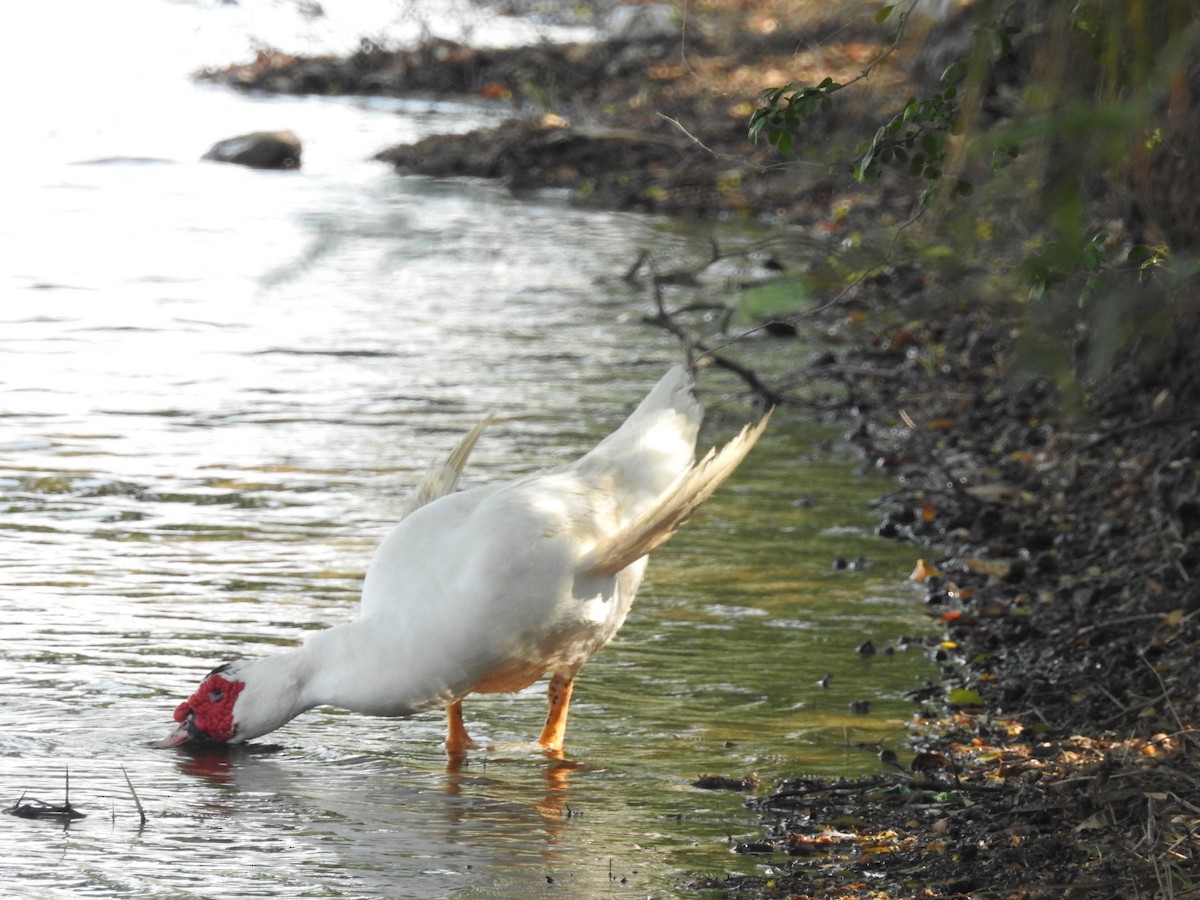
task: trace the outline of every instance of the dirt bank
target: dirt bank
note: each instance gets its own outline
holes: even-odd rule
[[[504,179],[516,192],[544,188],[567,189],[577,204],[705,217],[742,216],[777,222],[809,222],[827,213],[832,193],[856,190],[847,165],[832,168],[821,159],[832,135],[907,77],[902,69],[879,67],[868,85],[829,113],[811,118],[798,162],[782,160],[766,143],[747,140],[747,119],[762,88],[791,79],[853,79],[882,52],[879,31],[864,24],[848,27],[835,8],[803,3],[756,4],[754,10],[705,3],[679,23],[678,34],[653,40],[606,40],[596,43],[479,49],[436,40],[414,50],[388,50],[367,42],[351,57],[304,57],[264,50],[254,62],[207,71],[201,77],[242,90],[289,94],[374,95],[468,99],[491,105],[512,114],[501,126],[458,134],[435,135],[417,143],[382,149],[378,157],[405,172],[438,176],[465,175]],[[807,23],[803,33],[781,30],[782,17]]]
[[[812,377],[836,377],[851,433],[866,462],[896,473],[899,488],[880,502],[880,534],[913,544],[930,614],[943,633],[928,651],[941,668],[944,684],[914,693],[913,754],[881,776],[850,783],[796,780],[753,802],[770,824],[761,834],[743,835],[736,851],[763,855],[772,872],[760,878],[694,882],[741,896],[886,897],[1193,897],[1200,870],[1200,746],[1196,729],[1200,674],[1196,661],[1200,622],[1200,431],[1191,369],[1140,383],[1123,377],[1097,387],[1096,417],[1070,417],[1048,378],[1015,376],[1010,361],[1022,324],[966,305],[939,305],[950,316],[921,322],[876,291],[862,291],[824,322],[847,343],[812,366]]]

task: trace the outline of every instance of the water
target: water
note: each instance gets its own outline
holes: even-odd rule
[[[291,5],[242,5],[232,28],[229,8],[145,1],[120,4],[29,4],[25,35],[43,35],[78,67],[56,84],[43,77],[25,97],[23,140],[8,142],[0,238],[6,282],[0,308],[0,805],[31,798],[61,803],[68,769],[72,803],[89,816],[69,825],[0,817],[0,881],[6,894],[39,897],[672,895],[688,876],[756,866],[730,853],[727,838],[755,830],[738,794],[694,789],[697,775],[780,777],[874,771],[873,741],[898,742],[911,706],[901,695],[928,673],[914,653],[860,658],[853,649],[868,636],[880,646],[921,627],[914,597],[903,584],[912,552],[873,538],[866,502],[888,487],[820,448],[827,431],[781,415],[735,479],[652,562],[648,581],[621,635],[580,673],[563,762],[529,750],[544,715],[543,689],[467,700],[467,726],[485,744],[459,771],[447,771],[440,714],[394,722],[317,709],[249,749],[206,755],[152,749],[176,704],[217,661],[273,652],[353,615],[361,573],[420,471],[488,411],[502,416],[477,448],[463,482],[485,483],[572,458],[613,428],[677,354],[667,337],[638,323],[644,299],[607,285],[643,249],[704,257],[706,240],[651,218],[578,212],[553,199],[517,202],[493,185],[402,179],[367,158],[389,142],[486,121],[494,112],[465,105],[247,98],[190,84],[185,72],[236,50],[253,12],[313,37],[285,14]],[[261,173],[197,162],[208,143],[243,129],[291,126],[307,143],[302,173]],[[753,415],[731,381],[709,371],[700,382],[714,413],[702,439],[718,443]],[[136,20],[162,40],[143,50],[118,27]],[[875,563],[866,572],[834,571],[832,559],[864,555]],[[11,52],[47,46],[6,33]],[[850,715],[849,702],[871,699],[871,715]],[[149,817],[142,827],[123,770]],[[79,28],[54,31],[55,18],[72,15]]]

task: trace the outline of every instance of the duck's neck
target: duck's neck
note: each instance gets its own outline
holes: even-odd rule
[[[385,642],[377,629],[359,620],[316,633],[298,649],[240,664],[238,675],[247,683],[238,700],[239,739],[248,740],[278,728],[305,711],[318,706],[332,706],[360,713],[381,716],[403,716],[448,704],[456,698],[455,687],[434,678],[422,677],[415,667],[405,664],[410,655],[397,641]]]
[[[311,671],[311,660],[304,647],[296,650],[232,664],[238,680],[244,685],[239,694],[234,711],[237,727],[237,741],[249,740],[275,730],[316,704],[309,701],[307,687]]]

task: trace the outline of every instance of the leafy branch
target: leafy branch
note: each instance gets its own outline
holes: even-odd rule
[[[862,154],[854,169],[854,176],[860,183],[873,184],[878,180],[881,165],[904,165],[910,174],[929,182],[919,196],[920,205],[925,207],[943,179],[948,153],[947,140],[958,120],[960,109],[959,84],[966,75],[967,69],[964,60],[957,60],[941,75],[946,88],[924,100],[910,98],[893,118],[877,130],[873,138],[860,149]],[[965,179],[957,178],[953,188],[954,195],[969,196],[973,191],[973,185]]]
[[[765,130],[768,142],[782,153],[790,152],[794,144],[794,135],[803,119],[815,112],[828,112],[832,107],[832,94],[868,77],[875,68],[896,52],[914,3],[910,2],[898,17],[899,27],[890,45],[867,64],[859,74],[844,84],[827,77],[816,85],[797,85],[791,82],[783,86],[764,90],[760,96],[762,103],[751,115],[748,131],[749,138],[756,142]],[[876,23],[882,24],[901,4],[895,3],[884,7],[875,14]]]
[[[925,207],[945,181],[952,145],[948,138],[963,126],[964,83],[971,71],[987,63],[978,51],[952,62],[941,75],[942,89],[924,99],[910,98],[888,122],[878,128],[873,137],[857,148],[853,174],[859,183],[875,184],[884,166],[898,167],[927,182],[919,197],[920,206]],[[828,112],[833,106],[833,94],[867,77],[872,70],[896,51],[913,6],[911,2],[898,14],[899,26],[891,44],[856,77],[843,85],[828,77],[815,86],[790,84],[766,90],[760,96],[760,106],[751,114],[748,136],[755,141],[762,135],[783,154],[792,150],[803,119],[817,112]],[[977,31],[978,38],[992,37],[992,53],[1002,55],[1011,52],[1014,28],[1006,24],[1007,8],[996,19]],[[957,176],[951,186],[951,196],[965,197],[974,192],[972,182]],[[899,2],[881,7],[874,20],[881,24],[903,6]],[[1009,147],[1010,158],[1016,152]]]
[[[756,142],[765,129],[768,142],[784,154],[791,151],[794,141],[793,135],[799,128],[801,120],[818,110],[827,111],[832,108],[832,94],[846,86],[827,77],[817,86],[797,86],[792,83],[765,91],[761,95],[763,104],[752,113],[749,125],[749,137]]]

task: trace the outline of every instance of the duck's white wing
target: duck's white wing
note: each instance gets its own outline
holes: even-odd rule
[[[578,618],[582,610],[572,594],[575,564],[582,552],[573,524],[577,517],[569,473],[547,473],[512,483],[457,492],[425,505],[395,527],[381,545],[367,571],[357,627],[373,641],[385,644],[370,680],[385,695],[405,698],[405,706],[414,709],[446,704],[469,691],[516,691],[540,677],[550,664],[565,654],[585,656],[577,647],[589,625]]]

